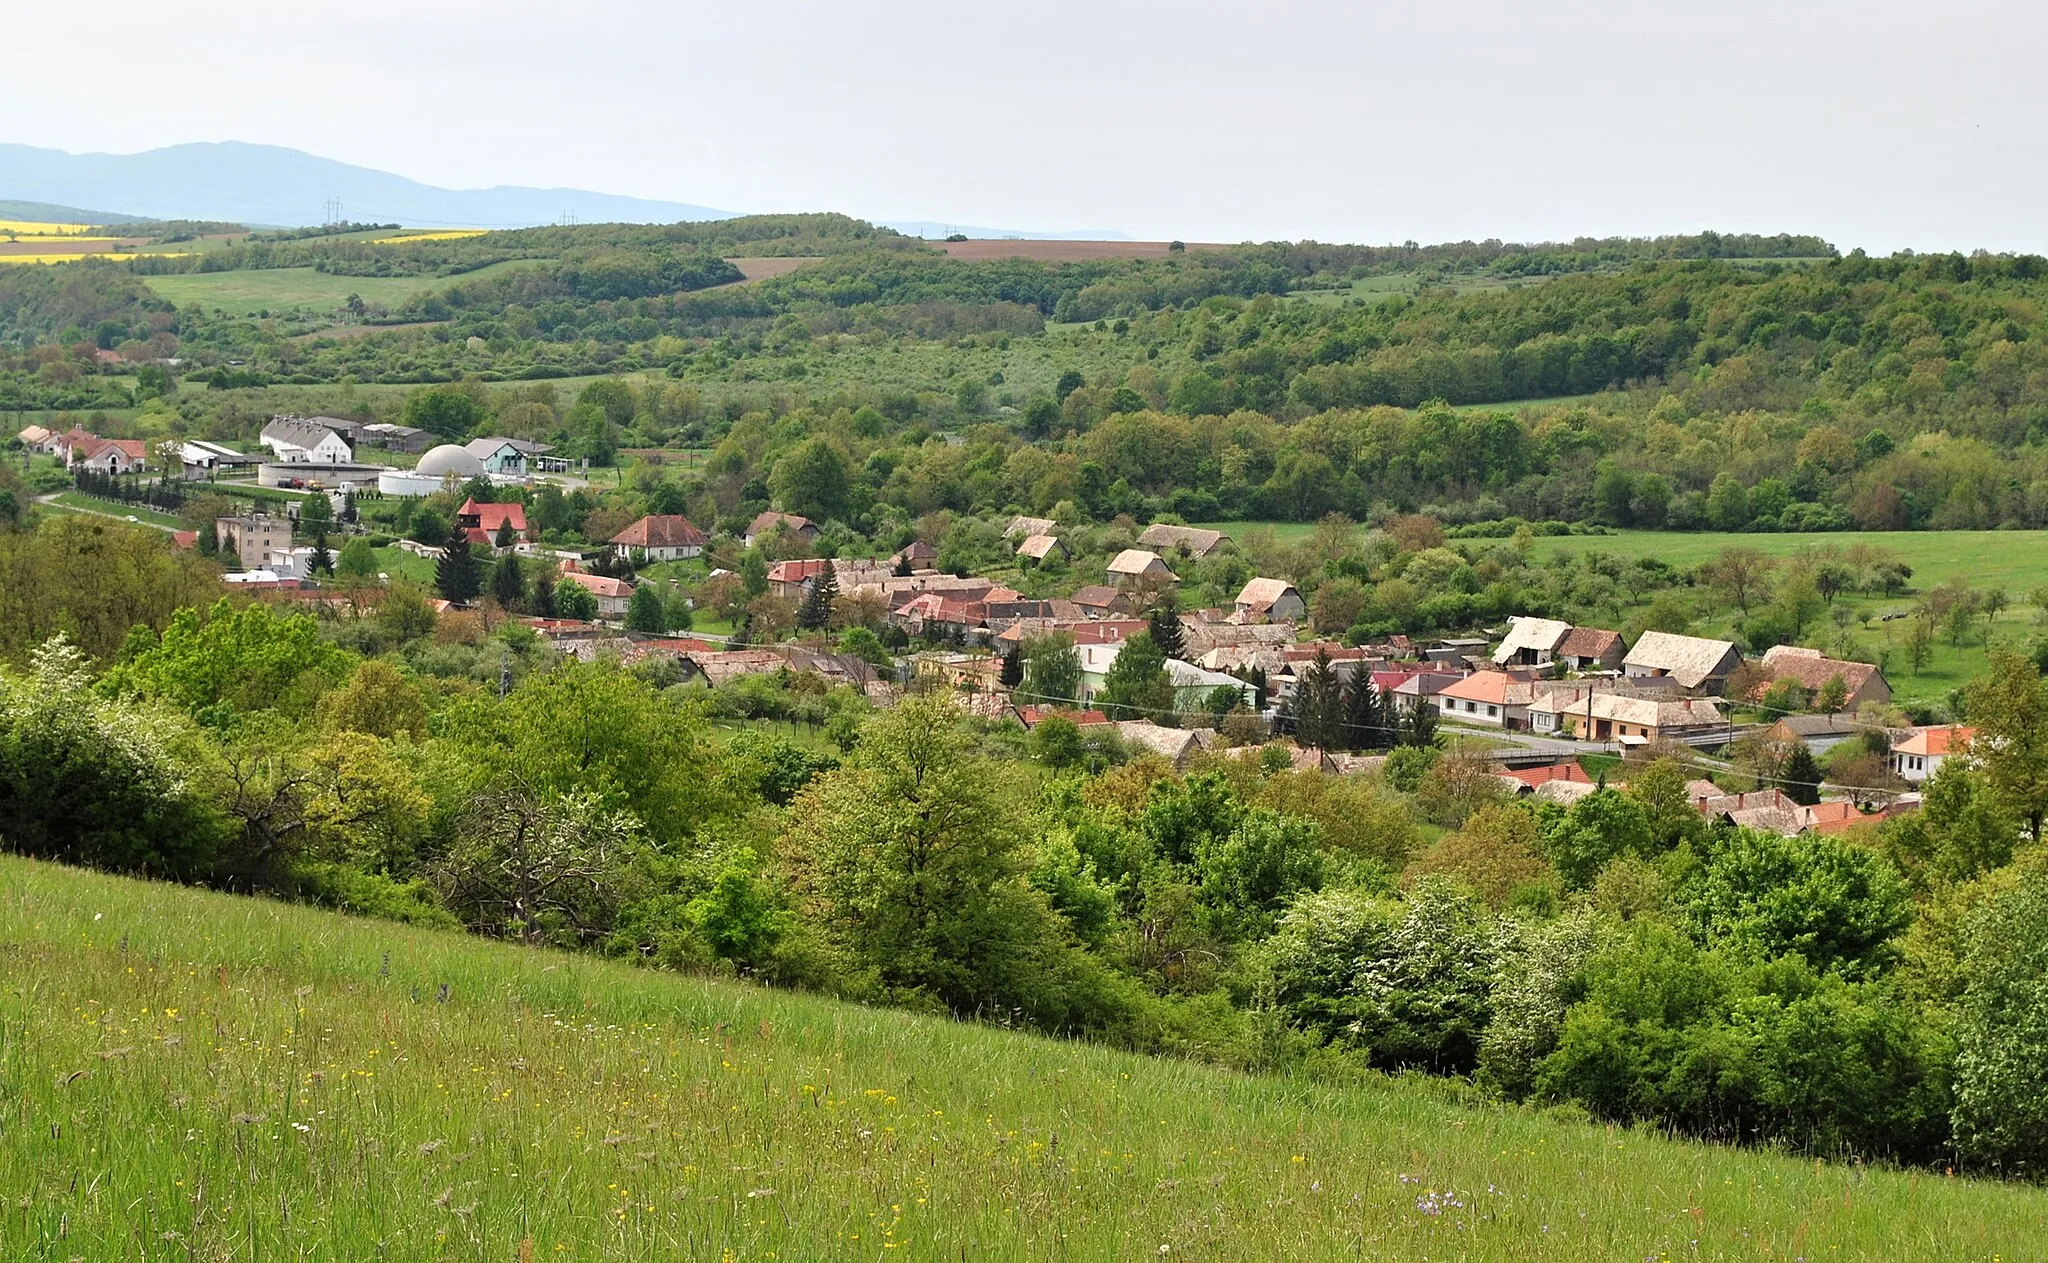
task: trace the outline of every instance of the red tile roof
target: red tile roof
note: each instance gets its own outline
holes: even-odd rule
[[[477,517],[482,530],[491,536],[495,536],[503,524],[509,520],[515,533],[523,536],[527,529],[523,505],[518,503],[477,503],[472,499],[466,501],[457,511],[458,519]]]
[[[631,548],[655,548],[700,547],[707,542],[706,534],[682,515],[647,515],[628,526],[609,540],[613,544]]]
[[[1531,788],[1553,781],[1566,781],[1584,784],[1596,784],[1595,779],[1587,774],[1576,760],[1535,767],[1506,769],[1500,775],[1517,780]]]
[[[1891,747],[1895,753],[1938,757],[1961,752],[1961,748],[1975,737],[1975,728],[1961,725],[1947,725],[1918,729]]]
[[[775,563],[767,572],[768,581],[776,583],[798,583],[821,575],[832,569],[832,562],[828,559],[794,559]]]

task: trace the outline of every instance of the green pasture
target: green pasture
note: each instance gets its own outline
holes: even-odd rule
[[[492,265],[457,277],[369,277],[334,275],[308,267],[171,274],[140,278],[154,293],[182,307],[195,304],[205,309],[243,317],[305,308],[326,314],[344,305],[350,293],[394,309],[414,294],[532,264],[530,260],[516,260]]]
[[[0,857],[0,1256],[12,1259],[551,1259],[1400,1260],[2021,1260],[2048,1238],[2048,1194],[2039,1187],[1715,1147],[1478,1102],[1450,1083],[1365,1076],[1339,1083],[1275,1078],[1097,1047],[294,907]]]

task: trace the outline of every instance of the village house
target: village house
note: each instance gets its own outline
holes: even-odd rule
[[[598,617],[604,620],[618,620],[626,616],[633,591],[631,584],[619,579],[577,571],[564,571],[559,581],[573,583],[588,591],[596,598]]]
[[[1161,585],[1178,582],[1178,577],[1155,552],[1130,547],[1122,551],[1107,564],[1107,577],[1109,582],[1119,588],[1126,589]]]
[[[100,439],[86,448],[77,463],[91,472],[106,475],[118,475],[141,471],[147,466],[147,447],[141,440]]]
[[[1222,532],[1193,527],[1156,523],[1147,527],[1137,540],[1139,545],[1164,553],[1170,552],[1182,557],[1205,558],[1215,554],[1228,537]]]
[[[1969,744],[1975,738],[1975,729],[1961,724],[1915,728],[1893,740],[1890,758],[1892,771],[1905,781],[1917,785],[1930,780],[1948,758],[1965,755]]]
[[[264,426],[260,436],[260,444],[272,452],[275,463],[332,465],[350,463],[353,459],[352,447],[342,434],[324,423],[292,416],[277,416]]]
[[[1843,694],[1841,703],[1836,709],[1853,710],[1866,703],[1889,703],[1893,691],[1877,667],[1871,664],[1828,658],[1818,650],[1780,644],[1767,651],[1760,662],[1769,678],[1757,687],[1748,700],[1756,701],[1777,684],[1789,680],[1803,690],[1809,699],[1817,698],[1834,680],[1840,680]]]
[[[1728,677],[1741,665],[1741,654],[1732,642],[1647,630],[1623,659],[1624,674],[1632,678],[1670,677],[1688,692],[1717,695],[1724,691]]]
[[[523,503],[479,503],[470,498],[456,512],[456,527],[464,533],[473,547],[481,546],[496,549],[499,536],[509,524],[514,545],[527,539],[527,526]]]
[[[1135,612],[1135,603],[1127,593],[1108,585],[1086,585],[1075,591],[1070,599],[1090,618],[1107,618],[1117,615]]]
[[[1435,701],[1440,712],[1447,718],[1517,730],[1529,727],[1528,710],[1535,697],[1534,685],[1528,680],[1499,671],[1482,671],[1464,677],[1445,687],[1437,695]]]
[[[17,440],[25,450],[34,453],[46,454],[52,451],[52,442],[57,437],[56,433],[40,425],[30,424],[17,433]]]
[[[552,450],[550,445],[496,436],[473,439],[462,447],[479,461],[485,475],[506,478],[522,478],[531,472],[534,458]]]
[[[1669,739],[1678,739],[1727,728],[1727,720],[1712,698],[1672,698],[1596,690],[1580,696],[1571,691],[1544,691],[1527,707],[1531,729],[1540,733],[1572,733],[1581,739],[1600,742],[1615,741],[1623,745],[1641,745]]]
[[[288,520],[261,514],[252,515],[217,518],[215,522],[216,540],[220,554],[234,557],[244,570],[269,569],[274,557],[291,548],[292,526]]]
[[[1064,559],[1067,555],[1065,548],[1056,536],[1049,534],[1035,534],[1026,538],[1017,546],[1016,555],[1035,563],[1041,563],[1055,556]]]
[[[772,511],[763,511],[749,524],[743,536],[743,546],[751,548],[762,539],[779,528],[787,532],[793,539],[806,543],[816,540],[819,532],[818,528],[811,520],[803,516]]]
[[[682,515],[645,515],[622,530],[609,540],[618,555],[642,557],[649,562],[662,562],[694,558],[702,555],[707,539],[705,533]]]
[[[768,591],[774,595],[790,601],[800,601],[821,575],[832,571],[833,563],[828,559],[792,559],[775,563],[767,572]]]
[[[1164,665],[1174,693],[1174,709],[1184,714],[1194,714],[1208,709],[1209,699],[1217,688],[1227,688],[1239,693],[1243,706],[1254,707],[1257,701],[1257,691],[1251,684],[1232,675],[1200,667],[1192,663],[1176,659],[1168,659]]]
[[[981,601],[964,599],[939,592],[925,592],[911,598],[891,613],[890,622],[912,636],[943,636],[964,643],[972,643],[988,639],[985,607]]]
[[[1558,667],[1575,672],[1620,669],[1626,647],[1619,633],[1605,629],[1573,626],[1558,620],[1516,616],[1510,620],[1510,629],[1492,655],[1493,665],[1505,667]]]
[[[1407,711],[1423,705],[1436,706],[1441,710],[1437,700],[1442,691],[1466,677],[1461,673],[1422,669],[1408,673],[1392,686],[1391,695],[1397,708]]]
[[[1297,588],[1285,580],[1269,578],[1253,578],[1246,583],[1236,598],[1234,616],[1237,621],[1247,623],[1266,623],[1297,622],[1306,615],[1306,604]]]

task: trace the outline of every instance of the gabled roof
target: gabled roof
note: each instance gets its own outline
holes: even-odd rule
[[[1085,585],[1076,590],[1071,599],[1078,605],[1085,607],[1106,609],[1122,598],[1123,594],[1110,585]]]
[[[1532,699],[1533,691],[1528,681],[1518,679],[1499,671],[1481,671],[1468,676],[1441,690],[1441,697],[1498,705],[1527,705]]]
[[[1006,537],[1018,535],[1033,536],[1054,534],[1057,525],[1054,519],[1021,515],[1012,517],[1006,525],[1003,532]]]
[[[1120,721],[1116,726],[1121,737],[1127,741],[1162,755],[1178,764],[1196,749],[1205,748],[1213,736],[1207,730],[1166,728],[1146,720]]]
[[[570,571],[562,573],[561,578],[575,583],[601,598],[629,598],[634,590],[631,584],[619,579],[577,571]]]
[[[522,534],[527,530],[523,503],[479,503],[470,498],[457,511],[458,518],[474,516],[479,518],[479,525],[487,534],[495,535],[504,523],[509,521],[514,531]]]
[[[1553,781],[1563,781],[1592,785],[1597,783],[1576,760],[1567,760],[1562,762],[1533,767],[1504,769],[1500,775],[1519,784],[1518,792],[1525,792]]]
[[[613,544],[631,548],[668,548],[694,546],[701,547],[706,541],[706,535],[683,515],[647,515],[628,526],[609,540]]]
[[[1270,610],[1279,599],[1291,591],[1296,591],[1295,586],[1285,580],[1272,578],[1253,578],[1246,583],[1236,599],[1236,606],[1256,612]]]
[[[1527,651],[1544,654],[1554,653],[1572,630],[1570,624],[1557,620],[1529,617],[1514,618],[1507,634],[1493,656],[1493,661],[1497,663],[1507,662],[1520,652]]]
[[[1557,657],[1600,659],[1622,649],[1624,641],[1619,632],[1607,629],[1574,626],[1553,651]]]
[[[1016,549],[1016,554],[1038,560],[1043,560],[1055,550],[1064,548],[1056,536],[1049,534],[1033,534],[1022,541]]]
[[[85,459],[89,462],[112,452],[118,452],[129,461],[142,462],[146,460],[146,446],[141,440],[100,439],[87,446]]]
[[[1917,728],[1905,737],[1894,742],[1892,749],[1894,753],[1912,755],[1939,757],[1962,752],[1963,748],[1975,738],[1976,731],[1973,727],[1957,725]]]
[[[1789,679],[1806,689],[1816,691],[1825,687],[1832,678],[1840,677],[1848,695],[1856,693],[1879,669],[1871,664],[1829,658],[1817,650],[1781,644],[1767,651],[1762,660],[1762,667],[1771,674],[1769,682],[1759,684],[1752,697],[1761,696],[1773,683]]]
[[[274,418],[264,426],[260,436],[263,441],[311,450],[331,438],[341,438],[346,446],[346,439],[328,427],[302,418],[280,416]]]
[[[1109,563],[1106,569],[1110,574],[1140,577],[1159,572],[1169,577],[1176,577],[1157,553],[1142,549],[1130,548],[1122,551]]]
[[[756,536],[769,532],[778,525],[782,525],[794,532],[810,531],[815,533],[817,527],[809,519],[800,515],[780,513],[772,511],[763,511],[749,525],[746,532],[747,536]]]
[[[1149,526],[1138,538],[1138,543],[1154,549],[1177,549],[1185,545],[1189,554],[1196,557],[1206,556],[1228,538],[1223,532],[1193,527],[1156,523]]]
[[[800,583],[821,575],[833,569],[833,563],[828,559],[815,559],[795,559],[778,562],[769,568],[766,577],[770,583]]]
[[[1669,674],[1687,688],[1697,687],[1712,676],[1732,657],[1739,662],[1739,653],[1732,642],[1680,635],[1651,630],[1644,633],[1625,658],[1625,665]]]
[[[22,429],[17,436],[24,445],[34,445],[43,443],[56,436],[53,432],[39,425],[31,424]]]

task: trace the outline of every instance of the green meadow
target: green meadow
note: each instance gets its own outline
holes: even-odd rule
[[[303,308],[326,314],[343,305],[352,293],[366,301],[394,308],[416,293],[526,265],[530,261],[518,260],[491,265],[457,277],[368,277],[331,274],[308,267],[188,273],[148,276],[141,278],[154,293],[183,307],[196,304],[205,310],[246,317]]]
[[[1340,1084],[1264,1077],[469,938],[264,901],[108,877],[9,857],[0,860],[0,1251],[6,1259],[1279,1259],[1631,1260],[1636,1259],[2019,1260],[2048,1240],[2048,1193],[2035,1187],[1733,1150],[1464,1100],[1455,1085],[1367,1076]]]

